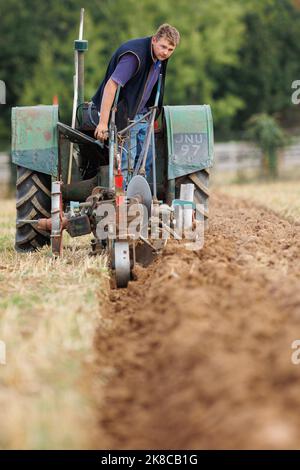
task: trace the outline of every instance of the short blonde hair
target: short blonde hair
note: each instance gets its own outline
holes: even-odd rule
[[[158,40],[164,37],[165,38],[173,45],[176,46],[179,44],[180,40],[180,34],[176,28],[166,23],[159,26],[159,27],[154,36],[157,40]]]

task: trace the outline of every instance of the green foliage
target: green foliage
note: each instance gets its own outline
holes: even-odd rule
[[[154,0],[91,0],[87,2],[76,0],[50,0],[46,3],[38,0],[1,0],[1,26],[0,30],[1,50],[0,78],[6,82],[8,105],[51,103],[54,95],[58,95],[62,119],[70,123],[73,97],[73,42],[78,36],[80,7],[86,7],[84,37],[89,40],[89,49],[85,56],[85,98],[90,99],[104,74],[112,52],[123,42],[131,38],[153,34],[161,23],[168,22],[177,27],[181,34],[181,43],[169,61],[165,102],[169,104],[190,104],[211,103],[214,117],[216,136],[220,138],[231,137],[233,132],[240,130],[252,114],[281,112],[284,116],[291,108],[291,83],[300,77],[300,10],[293,0],[212,0],[165,0],[161,2]],[[9,134],[9,107],[0,107],[0,137]]]
[[[285,145],[287,141],[287,139],[283,131],[274,118],[266,114],[259,114],[253,116],[248,122],[246,135],[248,139],[254,141],[261,149],[263,153],[263,163],[262,170],[263,176],[269,176],[273,178],[278,177],[278,161],[277,150]]]
[[[173,0],[165,0],[159,3],[155,0],[139,1],[129,0],[124,3],[120,0],[108,0],[105,4],[99,2],[97,13],[103,26],[99,30],[99,35],[107,46],[107,60],[119,44],[131,38],[153,34],[161,23],[167,22],[177,27],[181,34],[181,43],[169,61],[165,102],[169,104],[191,104],[208,103],[212,105],[216,122],[223,117],[235,115],[236,111],[244,106],[242,99],[227,92],[225,87],[219,92],[219,80],[224,66],[238,67],[238,51],[243,41],[244,28],[242,18],[244,10],[241,3],[234,0],[211,0],[207,2],[203,0],[177,0],[175,7]]]
[[[240,67],[233,75],[234,83],[232,87],[234,94],[239,93],[247,105],[243,110],[236,115],[236,123],[246,121],[251,115],[259,113],[267,113],[284,112],[291,107],[291,83],[300,76],[300,9],[295,7],[292,0],[245,0],[246,11],[244,19],[245,29],[245,41],[239,52]]]
[[[32,81],[35,68],[43,56],[42,51],[46,42],[49,46],[59,40],[64,41],[66,36],[78,22],[78,8],[79,2],[75,0],[66,0],[62,2],[55,0],[48,2],[42,2],[38,0],[1,0],[1,24],[0,33],[1,51],[0,74],[1,79],[5,81],[7,88],[7,106],[0,108],[0,139],[9,139],[10,127],[10,107],[24,104],[23,96],[25,88],[29,87]],[[48,96],[40,96],[37,102],[31,103],[44,102]],[[40,73],[43,81],[47,78]],[[48,90],[45,86],[43,94]],[[42,64],[43,69],[46,64]]]

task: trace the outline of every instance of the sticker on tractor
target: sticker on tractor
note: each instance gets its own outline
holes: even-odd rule
[[[173,157],[175,161],[177,160],[184,161],[189,164],[194,164],[198,162],[203,155],[207,155],[207,148],[208,144],[207,137],[207,133],[175,133],[173,137],[174,147],[174,155]]]

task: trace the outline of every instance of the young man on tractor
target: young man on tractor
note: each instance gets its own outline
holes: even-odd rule
[[[160,227],[167,226],[162,219],[163,215],[172,216],[176,229],[185,225],[186,218],[180,220],[174,210],[188,202],[189,217],[193,208],[195,221],[208,221],[209,172],[213,159],[213,123],[210,105],[176,106],[164,106],[164,115],[162,121],[164,131],[154,135],[154,120],[162,108],[166,71],[168,60],[180,41],[179,32],[173,27],[164,23],[153,36],[130,40],[119,47],[112,56],[104,78],[90,104],[85,106],[83,88],[83,53],[87,48],[87,42],[81,38],[75,42],[77,86],[75,91],[74,112],[80,106],[85,113],[79,113],[74,128],[59,122],[58,105],[16,107],[12,109],[12,160],[17,166],[17,210],[16,249],[25,252],[38,249],[51,241],[54,255],[61,253],[62,229],[67,228],[72,237],[93,232],[95,238],[93,248],[95,253],[102,247],[102,241],[108,237],[104,226],[105,237],[102,236],[105,203],[125,207],[140,202],[147,210],[145,226],[149,235],[149,215],[160,218],[162,223]],[[121,237],[109,245],[110,255],[121,279],[118,285],[127,285],[132,264],[136,258],[133,254],[135,239],[128,237],[126,241]],[[77,144],[78,164],[72,166],[73,152],[68,152],[68,142]],[[91,139],[91,131],[102,143],[109,137],[109,146],[97,145],[97,140]],[[180,195],[181,189],[187,185],[190,193]],[[75,179],[69,184],[73,168]],[[152,140],[152,152],[148,149]],[[147,239],[143,235],[138,241]],[[155,153],[155,140],[158,144]],[[148,177],[152,169],[152,178]]]
[[[180,35],[176,28],[168,24],[162,24],[153,36],[130,40],[122,44],[114,53],[109,63],[104,80],[100,84],[92,100],[100,114],[99,121],[94,133],[95,137],[102,142],[108,138],[108,129],[110,113],[118,86],[121,86],[116,116],[116,125],[119,132],[131,122],[135,122],[143,117],[154,104],[158,85],[158,79],[161,74],[161,85],[158,106],[157,118],[161,109],[163,101],[165,79],[168,60],[173,53],[180,41]],[[122,174],[126,178],[128,165],[126,154],[126,147],[130,146],[130,167],[134,168],[142,148],[150,120],[146,118],[131,128],[130,143],[126,144],[122,156]],[[152,145],[150,144],[145,166],[146,177],[149,177],[152,159]]]

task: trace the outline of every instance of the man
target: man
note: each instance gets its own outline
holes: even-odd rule
[[[180,40],[179,32],[173,27],[168,24],[163,24],[158,29],[154,36],[147,37],[130,40],[124,43],[116,50],[111,59],[104,79],[92,99],[100,113],[100,119],[94,135],[98,140],[103,141],[108,138],[108,126],[111,109],[117,88],[121,86],[116,117],[116,124],[119,131],[126,127],[130,121],[135,121],[147,113],[150,107],[154,105],[159,75],[162,75],[160,95],[158,106],[160,112],[163,103],[164,85],[168,60],[174,51]],[[130,140],[132,168],[136,162],[142,147],[145,137],[148,123],[146,120],[136,125],[131,132]],[[152,158],[152,150],[150,146],[146,163],[146,176],[149,176]],[[122,153],[122,174],[126,177],[126,153]]]

